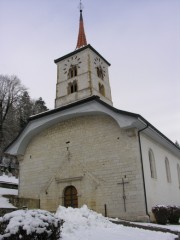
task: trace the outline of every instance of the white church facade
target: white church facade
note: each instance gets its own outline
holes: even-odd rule
[[[116,109],[112,105],[111,93],[108,70],[109,64],[91,45],[87,44],[83,25],[82,10],[80,10],[80,23],[78,41],[76,50],[56,60],[57,68],[57,77],[55,109],[31,117],[26,127],[14,141],[6,148],[6,154],[18,156],[19,164],[19,198],[39,200],[39,207],[51,211],[55,211],[59,205],[77,207],[81,207],[84,203],[91,209],[110,217],[117,217],[130,220],[147,221],[152,218],[151,208],[157,204],[173,204],[180,205],[180,149],[140,115]]]

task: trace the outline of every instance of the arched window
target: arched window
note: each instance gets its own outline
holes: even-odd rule
[[[78,91],[78,87],[76,79],[75,81],[69,83],[68,86],[68,94],[70,94]]]
[[[71,66],[68,73],[68,78],[72,78],[76,76],[77,76],[77,66],[75,65],[71,65]]]
[[[99,91],[104,97],[105,95],[105,89],[103,84],[99,83]]]
[[[104,76],[103,71],[101,66],[97,67],[97,76],[103,80],[104,78]]]
[[[178,163],[177,166],[177,171],[178,177],[179,187],[180,189],[180,167]]]
[[[171,182],[171,178],[170,167],[168,158],[166,156],[165,160],[165,164],[166,170],[167,181],[170,183]]]
[[[70,207],[77,208],[78,206],[78,200],[77,191],[75,187],[73,186],[69,186],[65,188],[64,193],[64,206],[66,207]]]
[[[154,155],[152,150],[150,148],[149,153],[149,162],[150,166],[151,178],[157,178],[156,168]]]

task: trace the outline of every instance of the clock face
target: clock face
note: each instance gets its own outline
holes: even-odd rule
[[[73,66],[77,66],[75,67],[80,68],[80,64],[82,63],[80,59],[80,56],[79,58],[76,54],[76,56],[73,56],[66,60],[64,64],[64,69],[63,67],[64,74],[68,74],[69,69]]]
[[[97,56],[94,60],[94,63],[95,67],[101,69],[103,74],[103,78],[106,74],[106,69],[102,60],[98,57]]]

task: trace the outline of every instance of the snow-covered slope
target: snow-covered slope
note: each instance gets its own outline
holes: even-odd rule
[[[67,208],[60,206],[57,211],[56,216],[64,220],[65,220],[62,231],[62,240],[101,240],[99,239],[108,240],[146,240],[173,240],[178,236],[168,233],[155,232],[136,228],[126,227],[121,225],[117,225],[112,223],[106,218],[100,214],[88,209],[85,205],[79,209]]]

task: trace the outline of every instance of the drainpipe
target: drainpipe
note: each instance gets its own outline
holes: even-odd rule
[[[140,137],[140,133],[146,129],[148,128],[148,123],[146,123],[146,127],[143,128],[138,131],[138,138],[139,142],[140,154],[141,165],[142,171],[143,185],[144,191],[145,203],[146,213],[149,217],[150,220],[150,216],[148,212],[147,202],[146,189],[145,183],[144,168],[143,163],[142,150]]]

